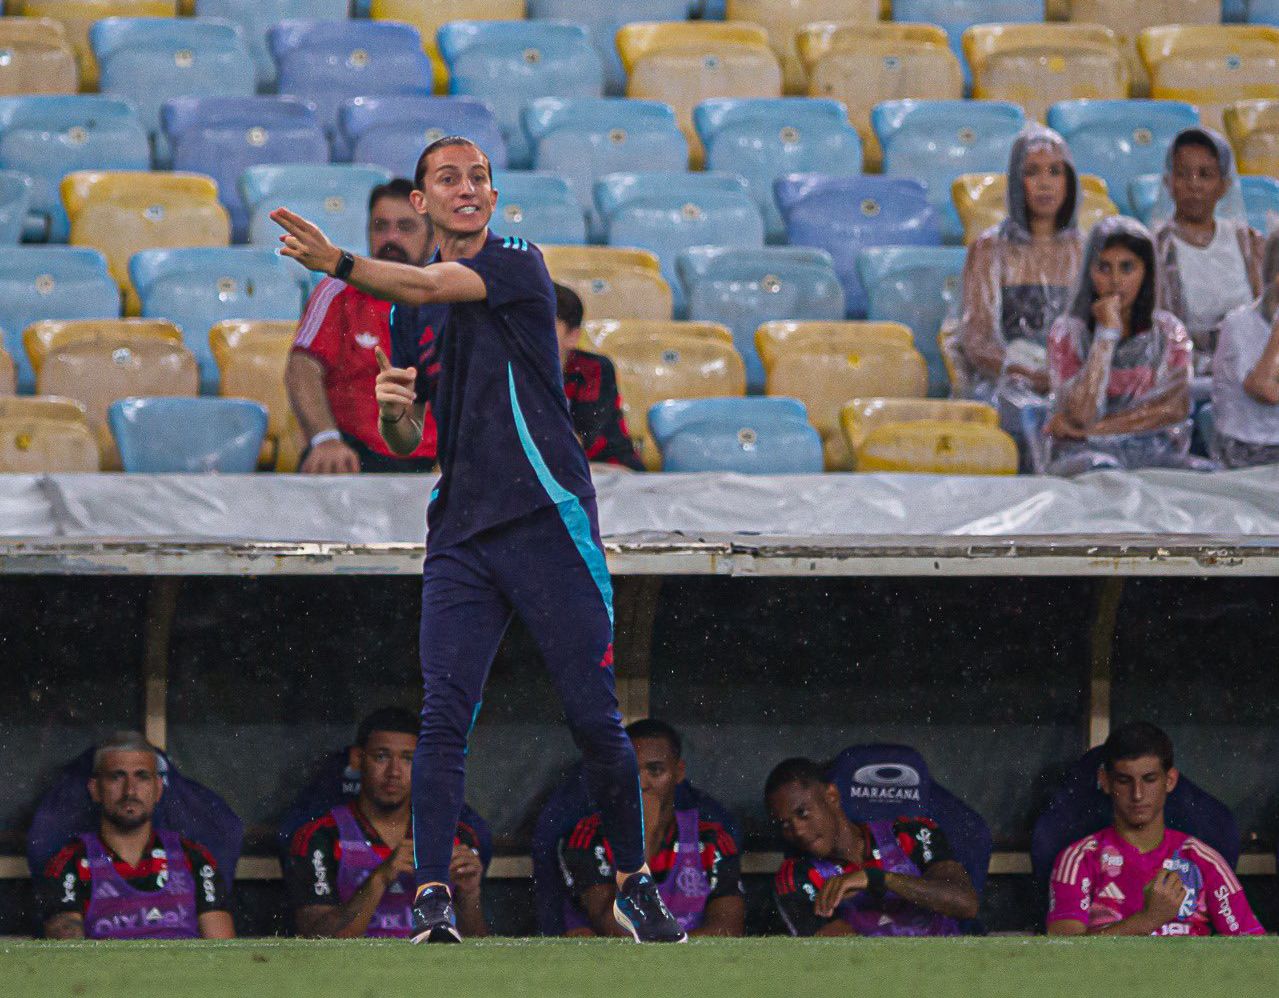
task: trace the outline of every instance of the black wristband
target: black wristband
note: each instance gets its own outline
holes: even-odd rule
[[[886,892],[886,872],[880,867],[867,867],[863,870],[867,879],[867,892],[874,900],[882,900]]]
[[[342,250],[339,260],[334,269],[332,276],[339,280],[345,281],[349,276],[354,265],[355,261],[355,257],[350,253]]]

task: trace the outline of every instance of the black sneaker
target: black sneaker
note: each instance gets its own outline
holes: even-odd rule
[[[412,944],[427,943],[461,943],[462,938],[456,926],[456,917],[448,889],[442,886],[430,886],[420,892],[415,901],[412,911],[413,934],[410,940]]]
[[[618,924],[629,932],[637,942],[672,942],[679,943],[687,941],[687,936],[665,905],[651,876],[642,872],[629,877],[618,892],[614,904],[613,913]]]

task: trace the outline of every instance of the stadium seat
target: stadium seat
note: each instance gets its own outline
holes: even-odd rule
[[[523,107],[522,124],[531,144],[533,168],[558,173],[568,181],[588,219],[591,241],[602,242],[606,237],[603,222],[595,210],[592,197],[595,181],[606,175],[621,171],[646,172],[681,172],[688,167],[688,146],[670,106],[658,102],[634,99],[545,97],[530,102]]]
[[[913,178],[922,182],[941,221],[943,240],[952,245],[962,241],[962,228],[949,193],[952,180],[965,173],[1006,170],[1013,142],[1027,121],[1020,105],[1001,101],[929,101],[903,100],[883,102],[872,111],[871,123],[883,152],[883,174],[890,176]]]
[[[535,243],[581,244],[587,241],[586,220],[579,201],[566,180],[553,172],[509,171],[494,171],[493,183],[499,194],[498,203],[490,222],[490,228],[496,235],[519,237]]]
[[[716,99],[703,102],[694,109],[694,123],[705,152],[705,168],[744,177],[765,221],[765,237],[770,243],[785,242],[785,227],[773,197],[773,183],[778,177],[792,173],[816,173],[828,175],[860,175],[863,147],[858,133],[849,123],[845,109],[837,100],[795,97],[781,98]]]
[[[456,21],[498,20],[505,21],[519,20],[525,17],[525,0],[370,0],[356,0],[356,14],[361,17],[360,6],[367,8],[367,15],[376,20],[403,22],[411,25],[419,31],[426,51],[430,58],[435,92],[447,92],[449,85],[449,71],[437,43],[439,31],[445,24]]]
[[[820,22],[878,22],[880,14],[880,0],[727,0],[725,16],[728,20],[753,23],[763,26],[768,32],[769,42],[783,69],[783,88],[785,93],[797,95],[807,93],[808,77],[796,46],[796,36],[805,25]]]
[[[670,286],[662,276],[660,262],[655,254],[645,250],[618,247],[549,245],[542,248],[543,258],[554,281],[573,289],[582,299],[586,319],[625,319],[670,320],[673,313],[673,299]]]
[[[1244,21],[1248,23],[1274,25],[1279,24],[1279,0],[1227,0],[1223,5],[1223,21]],[[1230,8],[1237,8],[1243,6],[1243,17],[1232,17]]]
[[[145,249],[181,246],[227,246],[230,234],[229,217],[217,198],[217,184],[205,175],[186,173],[153,173],[122,171],[74,171],[62,179],[61,195],[70,223],[70,243],[95,248],[106,256],[111,274],[125,294],[125,315],[139,315],[140,302],[128,279],[128,261],[134,253]]]
[[[1235,153],[1239,172],[1246,175],[1279,175],[1279,100],[1238,101],[1224,109],[1223,118],[1225,129]],[[1158,172],[1159,164],[1141,172]],[[0,150],[4,139],[0,135]]]
[[[956,475],[1016,475],[1018,468],[1018,449],[1013,437],[998,428],[967,423],[920,421],[882,425],[869,431],[859,450],[857,469],[864,472],[899,472]]]
[[[1044,0],[893,0],[893,18],[898,21],[933,24],[945,31],[950,47],[963,64],[966,79],[970,78],[970,70],[963,44],[963,35],[968,28],[978,24],[1035,24],[1044,22],[1046,13]]]
[[[559,22],[491,21],[460,21],[447,24],[438,32],[440,51],[450,70],[450,92],[484,98],[492,107],[507,144],[509,165],[522,169],[532,162],[532,151],[519,117],[526,102],[548,96],[569,98],[596,97],[602,94],[604,70],[584,26]]]
[[[707,246],[687,249],[677,257],[677,270],[687,298],[690,320],[722,323],[732,331],[735,346],[745,361],[748,390],[756,394],[764,389],[765,371],[754,344],[754,333],[761,324],[774,320],[840,320],[844,314],[844,294],[830,256],[823,251],[800,247],[772,247],[761,249],[736,249]]]
[[[13,411],[7,403],[12,401],[41,403],[45,400],[24,398],[13,400],[0,397],[0,473],[16,473],[37,474],[63,472],[97,472],[101,466],[98,445],[81,407],[78,420],[44,417],[38,407],[25,407],[29,411]]]
[[[245,43],[254,61],[257,87],[261,90],[270,90],[276,86],[277,70],[267,43],[269,29],[279,22],[292,19],[333,20],[346,20],[349,14],[349,0],[196,0],[195,11],[197,16],[227,20],[240,26]]]
[[[1192,105],[1178,101],[1129,99],[1125,100],[1073,100],[1055,104],[1048,112],[1048,126],[1062,135],[1069,145],[1076,170],[1081,173],[1100,176],[1106,183],[1111,196],[1122,214],[1134,214],[1128,191],[1132,178],[1145,173],[1162,171],[1168,148],[1177,133],[1198,123],[1198,113]]]
[[[270,249],[232,248],[166,249],[141,251],[130,260],[130,278],[142,301],[142,317],[168,319],[182,330],[185,345],[196,357],[200,367],[202,395],[218,392],[218,367],[211,352],[209,336],[212,326],[225,319],[268,319],[296,321],[301,314],[302,298],[297,268]]]
[[[418,31],[408,24],[354,21],[288,20],[275,25],[268,34],[268,44],[278,72],[277,92],[293,95],[313,104],[334,148],[335,158],[344,159],[348,152],[337,129],[339,107],[352,98],[402,94],[423,96],[432,93],[432,70]]]
[[[939,246],[940,230],[938,218],[920,181],[874,176],[844,178],[797,174],[777,180],[774,191],[792,245],[820,247],[830,253],[845,290],[847,315],[851,318],[865,318],[868,304],[865,291],[856,271],[857,254],[868,246],[891,245]]]
[[[964,229],[964,244],[969,244],[988,228],[1003,220],[1007,213],[1007,178],[1003,173],[965,175],[957,178],[952,185],[952,196]],[[1118,208],[1110,198],[1108,186],[1102,178],[1091,175],[1083,175],[1079,177],[1083,198],[1077,214],[1080,227],[1087,233],[1102,218],[1118,214]]]
[[[944,399],[919,399],[868,397],[853,399],[844,406],[839,417],[841,429],[856,468],[859,453],[868,434],[873,430],[886,425],[920,422],[943,424],[972,423],[988,427],[998,427],[998,413],[993,407],[976,401]]]
[[[754,397],[669,400],[657,403],[649,410],[649,423],[662,454],[664,471],[673,472],[730,472],[744,474],[798,474],[822,472],[822,446],[817,431],[809,424],[803,404],[795,399]]]
[[[8,170],[0,170],[0,246],[13,245],[20,242],[27,223],[28,214],[33,200],[34,186],[32,179],[24,173]]]
[[[15,394],[17,389],[17,379],[15,363],[7,350],[0,346],[0,401]]]
[[[220,393],[223,397],[248,399],[260,403],[268,411],[268,425],[259,466],[284,471],[293,471],[304,440],[294,438],[295,432],[299,436],[284,383],[284,374],[295,337],[297,322],[291,321],[229,319],[220,321],[208,333],[209,346],[217,363],[220,377]],[[286,467],[289,454],[293,457],[293,464]]]
[[[910,329],[899,323],[887,322],[880,323],[865,321],[776,320],[761,324],[754,334],[756,349],[767,371],[777,355],[793,340],[811,338],[831,340],[854,339],[862,342],[875,341],[906,350],[913,346],[913,338]]]
[[[863,139],[865,169],[878,170],[882,153],[870,123],[872,108],[883,101],[909,98],[923,100],[956,100],[964,97],[964,80],[959,61],[949,47],[945,32],[933,25],[888,23],[870,24],[833,23],[805,25],[797,37],[797,49],[809,75],[808,94],[840,100],[846,106],[850,120]]]
[[[1115,34],[1128,63],[1134,96],[1146,96],[1149,92],[1150,81],[1136,50],[1136,38],[1142,29],[1162,25],[1205,25],[1220,24],[1222,15],[1222,0],[1145,0],[1141,3],[1135,3],[1130,0],[1071,0],[1070,20],[1080,23],[1102,25],[1111,29]]]
[[[868,319],[905,324],[912,331],[915,347],[925,359],[928,371],[928,395],[936,399],[950,395],[949,379],[938,343],[938,333],[949,315],[957,315],[960,307],[962,271],[967,250],[961,247],[889,247],[871,247],[860,252],[856,262],[858,274],[868,296]]]
[[[252,60],[238,27],[224,22],[179,18],[111,18],[92,25],[90,37],[100,68],[100,91],[130,101],[153,139],[153,154],[156,166],[167,167],[170,162],[169,148],[161,131],[160,108],[168,98],[191,96],[251,96],[257,91]]]
[[[767,31],[758,25],[738,22],[663,22],[647,21],[625,25],[617,33],[617,48],[628,75],[627,96],[664,101],[672,106],[689,143],[691,167],[701,168],[704,152],[693,125],[693,109],[704,100],[715,98],[781,97],[782,88],[781,66],[769,46]]]
[[[75,55],[66,38],[65,30],[60,22],[47,18],[25,17],[0,17],[0,50],[8,56],[0,62],[0,96],[15,96],[37,94],[75,94],[78,88],[78,73]]]
[[[37,396],[25,395],[19,396],[10,394],[6,396],[0,394],[0,417],[19,417],[61,422],[77,423],[88,426],[86,409],[84,404],[74,399],[54,396]]]
[[[147,17],[172,18],[178,14],[176,0],[20,0],[21,13],[31,17],[49,18],[60,22],[65,30],[65,36],[75,54],[80,90],[91,91],[98,89],[99,69],[90,38],[92,25],[101,20],[114,17],[143,18]]]
[[[129,104],[123,100],[90,95],[46,95],[38,96],[0,98],[0,168],[27,174],[33,181],[32,201],[24,237],[36,241],[65,242],[70,227],[58,193],[61,179],[70,171],[87,169],[146,170],[150,168],[150,150],[147,133]]]
[[[1248,221],[1251,226],[1261,233],[1270,233],[1279,228],[1279,180],[1272,176],[1243,176],[1240,180]]]
[[[1143,30],[1138,37],[1138,51],[1150,77],[1152,97],[1187,101],[1198,107],[1203,125],[1220,131],[1224,129],[1222,117],[1225,107],[1239,100],[1279,98],[1279,27],[1259,25],[1193,25],[1189,26],[1166,25]]]
[[[208,472],[229,473],[249,473],[255,471],[267,429],[268,415],[263,405],[244,399],[130,397],[113,402],[108,411],[108,423],[119,450],[123,471],[138,473]]]
[[[1129,96],[1129,68],[1112,30],[1100,26],[1076,24],[986,24],[969,28],[964,34],[964,47],[973,76],[973,97],[980,99],[1004,99],[1020,104],[1031,118],[1043,122],[1049,106],[1066,99],[1121,99]]]
[[[340,133],[353,162],[381,166],[396,176],[413,179],[421,151],[432,142],[449,135],[460,135],[471,140],[485,153],[494,169],[503,169],[508,165],[506,144],[492,111],[484,101],[471,97],[394,95],[381,97],[357,97],[343,104],[339,112]]]

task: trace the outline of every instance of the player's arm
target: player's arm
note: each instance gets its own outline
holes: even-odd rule
[[[49,917],[44,923],[44,938],[57,940],[80,939],[85,939],[83,916],[78,912],[64,911]]]
[[[336,422],[329,404],[324,385],[324,368],[318,359],[300,350],[292,350],[286,365],[284,380],[289,403],[308,442],[321,432],[336,431]],[[339,438],[324,441],[311,448],[300,470],[305,473],[334,474],[354,474],[360,471],[359,459],[356,453]]]
[[[844,919],[836,917],[833,912],[819,915],[815,898],[821,887],[830,882],[816,878],[808,859],[786,859],[778,870],[774,882],[774,898],[778,911],[791,935],[800,937],[857,935],[855,931]]]
[[[617,889],[615,883],[597,883],[585,889],[579,897],[592,929],[598,936],[613,937],[629,937],[629,933],[621,927],[613,916],[613,907]]]
[[[231,939],[236,937],[232,918],[228,911],[206,911],[198,915],[198,928],[200,936],[205,939]]]
[[[310,905],[299,907],[295,914],[296,927],[299,935],[321,938],[362,938],[385,893],[401,873],[413,870],[412,839],[404,839],[384,862],[380,864],[346,902],[328,905]],[[335,863],[333,870],[326,872],[326,883],[335,883],[337,871]]]
[[[702,925],[696,929],[689,932],[689,936],[704,937],[741,937],[744,933],[745,909],[744,899],[740,896],[730,896],[726,895],[708,900],[705,908]]]
[[[916,905],[949,917],[962,920],[975,918],[978,912],[979,900],[967,872],[961,864],[954,860],[934,862],[919,877],[889,872],[885,876],[885,889]]]
[[[744,895],[740,869],[740,859],[735,842],[724,828],[716,826],[715,831],[715,845],[712,864],[709,873],[711,890],[706,899],[702,924],[688,935],[712,937],[739,937],[744,935],[745,910]]]
[[[379,408],[379,432],[389,449],[400,456],[411,454],[422,442],[425,405],[416,400],[416,368],[394,368],[379,345],[374,352],[380,369],[375,382],[375,395]]]
[[[481,885],[483,873],[483,865],[477,850],[461,842],[455,842],[450,865],[449,877],[454,905],[458,920],[458,927],[464,938],[484,937],[490,934],[482,909]]]
[[[1145,904],[1142,911],[1116,922],[1092,927],[1074,919],[1054,921],[1048,925],[1049,935],[1074,936],[1148,936],[1159,932],[1163,925],[1176,920],[1186,896],[1186,890],[1179,875],[1174,871],[1161,869],[1147,886],[1145,892]]]

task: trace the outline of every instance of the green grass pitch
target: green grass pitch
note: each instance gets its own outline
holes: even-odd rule
[[[806,998],[811,995],[838,998],[1150,998],[1269,998],[1279,993],[1279,939],[1113,939],[1063,940],[1005,938],[945,940],[796,940],[781,938],[699,941],[682,946],[637,946],[628,942],[494,939],[455,946],[412,947],[404,943],[364,941],[241,940],[224,943],[97,943],[0,941],[0,996],[33,996],[287,996],[359,998],[503,998],[509,996],[620,998]]]

